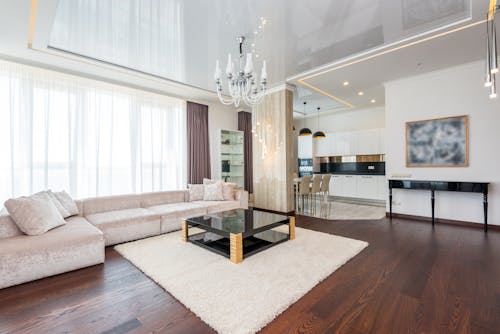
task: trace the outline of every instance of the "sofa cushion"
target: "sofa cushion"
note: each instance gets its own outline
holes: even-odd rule
[[[207,208],[207,213],[221,212],[222,211],[233,210],[239,208],[240,208],[240,202],[238,201],[197,201],[195,202],[191,202],[193,203],[201,205]]]
[[[204,194],[204,185],[202,184],[188,184],[189,194],[189,201],[194,201],[203,200]]]
[[[73,217],[66,219],[67,223],[40,236],[33,236],[21,235],[1,240],[0,251],[0,288],[6,287],[57,274],[104,262],[104,240],[102,232],[81,217]]]
[[[67,213],[67,215],[63,215],[63,218],[65,218],[79,214],[79,210],[75,202],[71,196],[67,193],[64,191],[57,192],[53,192],[49,191],[58,201]]]
[[[141,195],[132,195],[126,195],[108,196],[92,198],[82,200],[83,212],[80,213],[84,216],[87,216],[93,214],[104,212],[120,210],[136,208],[141,208]]]
[[[7,200],[4,204],[11,217],[18,226],[21,231],[28,235],[40,235],[54,228],[65,224],[64,220],[54,204],[50,196],[46,193],[38,193],[29,197],[21,197]]]
[[[0,239],[23,235],[22,231],[19,228],[12,219],[9,215],[1,215],[0,218]]]
[[[97,213],[85,216],[85,217],[89,222],[98,227],[102,225],[120,225],[129,222],[133,222],[137,220],[150,220],[159,219],[159,214],[156,213],[144,208],[130,208],[132,209],[117,210]]]
[[[231,201],[235,200],[235,191],[237,187],[237,185],[236,183],[224,182],[223,185],[223,199],[226,201]]]
[[[149,207],[148,209],[156,213],[160,214],[162,219],[175,217],[178,218],[184,218],[199,216],[203,215],[207,213],[207,207],[198,203],[203,203],[203,201],[195,203],[196,202],[186,202]]]
[[[148,207],[171,203],[184,202],[186,198],[188,190],[176,190],[174,191],[155,192],[149,193],[145,193],[141,195],[141,207],[145,208]]]
[[[160,216],[159,214],[144,208],[133,208],[128,209],[97,213],[85,216],[88,221],[100,229],[104,234],[105,242],[106,246],[147,237],[160,234]]]
[[[224,200],[223,193],[223,185],[222,181],[218,181],[212,184],[205,184],[204,187],[204,193],[203,200],[208,201],[215,201],[220,200],[220,201]]]

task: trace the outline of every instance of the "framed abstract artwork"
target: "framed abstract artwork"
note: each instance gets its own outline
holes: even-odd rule
[[[469,167],[468,146],[469,135],[468,120],[468,116],[458,116],[410,122],[406,122],[406,167]]]

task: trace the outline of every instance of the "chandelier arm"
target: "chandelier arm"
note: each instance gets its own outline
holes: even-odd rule
[[[222,95],[221,91],[217,89],[217,94],[221,103],[225,105],[229,105],[235,103],[234,98],[229,99],[225,99]]]

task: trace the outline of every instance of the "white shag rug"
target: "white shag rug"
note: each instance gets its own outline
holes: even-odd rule
[[[244,259],[241,264],[233,264],[226,258],[190,243],[181,243],[181,232],[176,232],[115,246],[116,250],[219,333],[227,334],[254,333],[261,329],[320,282],[349,260],[368,246],[367,242],[341,237],[296,227],[296,239],[287,241]]]

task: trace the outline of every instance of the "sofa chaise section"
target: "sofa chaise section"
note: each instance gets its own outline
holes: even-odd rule
[[[31,236],[25,235],[19,230],[15,228],[15,224],[9,216],[0,216],[0,288],[6,287],[70,271],[104,262],[104,240],[102,232],[83,218],[78,216],[67,218],[65,224],[38,236]]]
[[[103,197],[86,199],[81,201],[82,214],[88,221],[99,229],[104,233],[105,245],[107,246],[157,235],[161,233],[160,228],[160,215],[150,210],[141,207],[141,195],[124,195]]]

